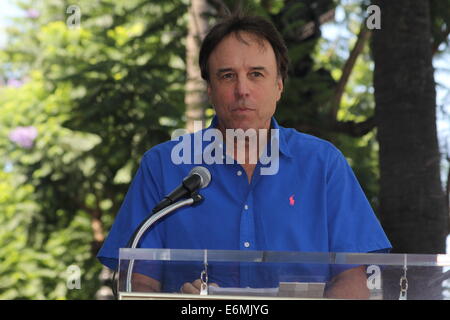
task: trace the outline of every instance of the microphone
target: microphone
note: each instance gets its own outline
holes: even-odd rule
[[[204,188],[208,186],[211,180],[211,175],[208,169],[204,167],[198,166],[193,168],[187,176],[183,180],[181,185],[180,185],[170,193],[161,201],[156,205],[152,211],[153,214],[170,205],[174,203],[178,200],[184,197],[191,195],[199,189]]]

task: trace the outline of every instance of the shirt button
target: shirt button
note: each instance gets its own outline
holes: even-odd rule
[[[244,208],[246,210],[248,210],[248,205],[245,205]]]
[[[237,170],[237,175],[240,176],[242,175],[242,171],[240,169],[238,172]]]
[[[247,248],[250,247],[250,243],[248,242],[244,242],[244,246]]]

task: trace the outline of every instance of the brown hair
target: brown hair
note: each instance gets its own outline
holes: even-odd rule
[[[260,16],[254,16],[244,15],[241,13],[236,13],[226,18],[214,26],[208,33],[204,39],[200,50],[199,59],[199,64],[201,71],[201,75],[204,80],[209,81],[208,59],[210,55],[218,44],[227,36],[233,32],[238,38],[238,39],[243,40],[239,35],[240,32],[247,32],[253,34],[258,38],[267,40],[271,45],[274,51],[277,64],[278,73],[284,82],[287,77],[289,60],[288,57],[288,52],[282,37],[272,23]]]

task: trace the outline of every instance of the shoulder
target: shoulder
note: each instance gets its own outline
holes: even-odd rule
[[[143,155],[144,159],[153,160],[156,158],[159,158],[163,156],[166,156],[168,151],[170,156],[170,152],[172,149],[178,142],[173,140],[169,140],[155,145],[148,150]]]
[[[331,161],[339,157],[343,157],[342,153],[335,145],[328,141],[309,134],[303,133],[296,130],[292,128],[288,128],[280,127],[287,148],[291,154],[295,157],[302,157],[306,156],[311,157],[317,157],[326,160]]]
[[[171,140],[166,141],[155,145],[145,152],[143,156],[143,160],[148,161],[155,161],[157,160],[162,161],[166,161],[170,160],[172,149],[178,144],[183,141],[190,140],[194,137],[192,133],[186,133],[188,134],[181,135]],[[190,142],[188,145],[191,146]]]
[[[173,139],[157,144],[145,152],[141,161],[142,165],[149,168],[154,171],[156,170],[180,174],[184,174],[188,170],[192,169],[194,165],[196,151],[193,133],[188,133],[171,138]],[[201,154],[201,146],[200,148],[200,156]]]

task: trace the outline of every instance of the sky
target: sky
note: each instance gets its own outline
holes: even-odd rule
[[[5,33],[5,28],[8,24],[8,17],[14,16],[18,16],[23,15],[23,12],[14,5],[12,0],[0,0],[0,47],[1,49],[4,45],[6,40]]]

